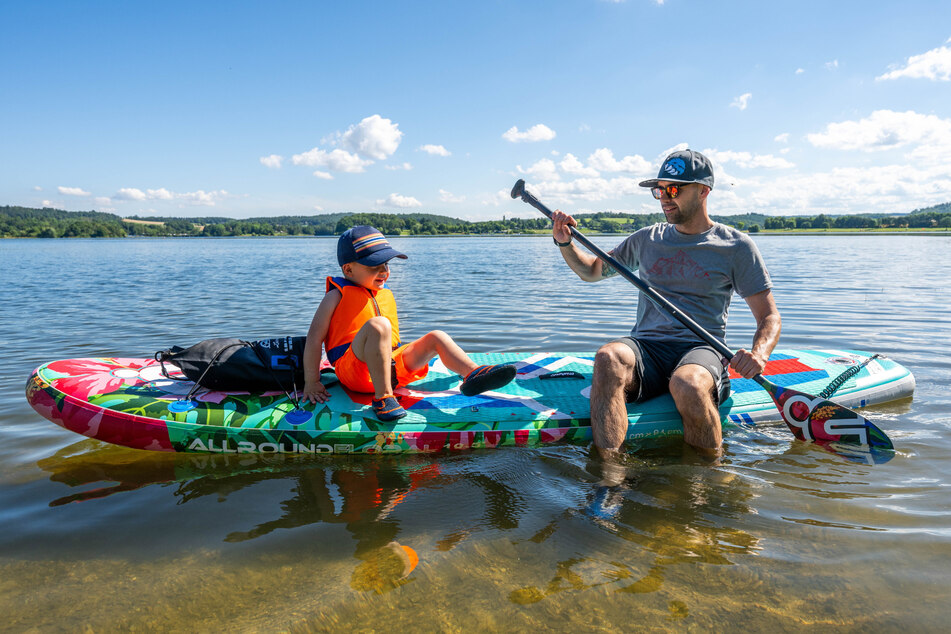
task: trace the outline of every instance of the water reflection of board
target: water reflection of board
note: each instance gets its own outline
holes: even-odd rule
[[[590,443],[589,399],[593,353],[497,353],[471,355],[477,363],[517,363],[517,380],[499,390],[468,398],[459,392],[459,379],[435,359],[426,378],[396,391],[409,415],[393,424],[374,419],[369,395],[352,393],[337,384],[330,386],[331,400],[288,417],[295,405],[284,392],[246,393],[198,391],[190,409],[176,407],[193,386],[190,382],[169,380],[161,375],[158,364],[151,359],[95,358],[54,361],[36,369],[26,385],[27,398],[38,413],[67,429],[107,442],[137,448],[164,451],[240,453],[387,453],[439,451],[562,442]],[[775,384],[816,395],[846,370],[870,358],[868,353],[836,350],[812,351],[784,351],[775,351],[764,374]],[[916,385],[910,371],[897,363],[881,357],[872,360],[840,386],[831,399],[847,407],[860,407],[911,396]],[[768,394],[751,380],[732,377],[732,395],[720,407],[725,423],[757,424],[782,420]],[[681,421],[669,395],[629,406],[629,440],[682,435]]]

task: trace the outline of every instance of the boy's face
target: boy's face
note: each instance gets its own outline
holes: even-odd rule
[[[354,262],[343,265],[342,269],[347,279],[366,288],[373,290],[382,290],[389,276],[389,271],[388,264],[384,263],[377,266],[367,266]]]

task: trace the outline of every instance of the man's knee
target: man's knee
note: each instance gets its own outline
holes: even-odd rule
[[[594,375],[598,379],[614,378],[629,382],[633,376],[637,360],[633,351],[629,346],[616,342],[611,342],[604,345],[596,352],[593,371]]]
[[[701,365],[687,364],[676,369],[669,382],[670,393],[678,405],[696,402],[707,403],[714,403],[714,395],[715,383],[709,371]]]

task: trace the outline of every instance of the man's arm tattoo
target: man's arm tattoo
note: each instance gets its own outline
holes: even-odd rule
[[[602,260],[601,273],[601,277],[602,279],[610,277],[617,275],[617,271],[608,263]]]

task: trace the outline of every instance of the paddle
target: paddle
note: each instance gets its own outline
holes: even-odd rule
[[[851,410],[823,398],[776,385],[759,374],[752,378],[769,393],[785,422],[796,438],[805,441],[812,441],[824,446],[834,442],[867,447],[875,463],[887,462],[892,456],[893,445],[886,434],[871,422]],[[569,227],[574,238],[641,290],[648,298],[712,347],[729,361],[733,358],[734,352],[638,277],[629,269],[595,245],[574,227]],[[520,198],[537,209],[551,220],[552,212],[525,189],[525,181],[519,178],[511,192],[512,198]],[[855,460],[854,454],[845,451],[844,456]]]

